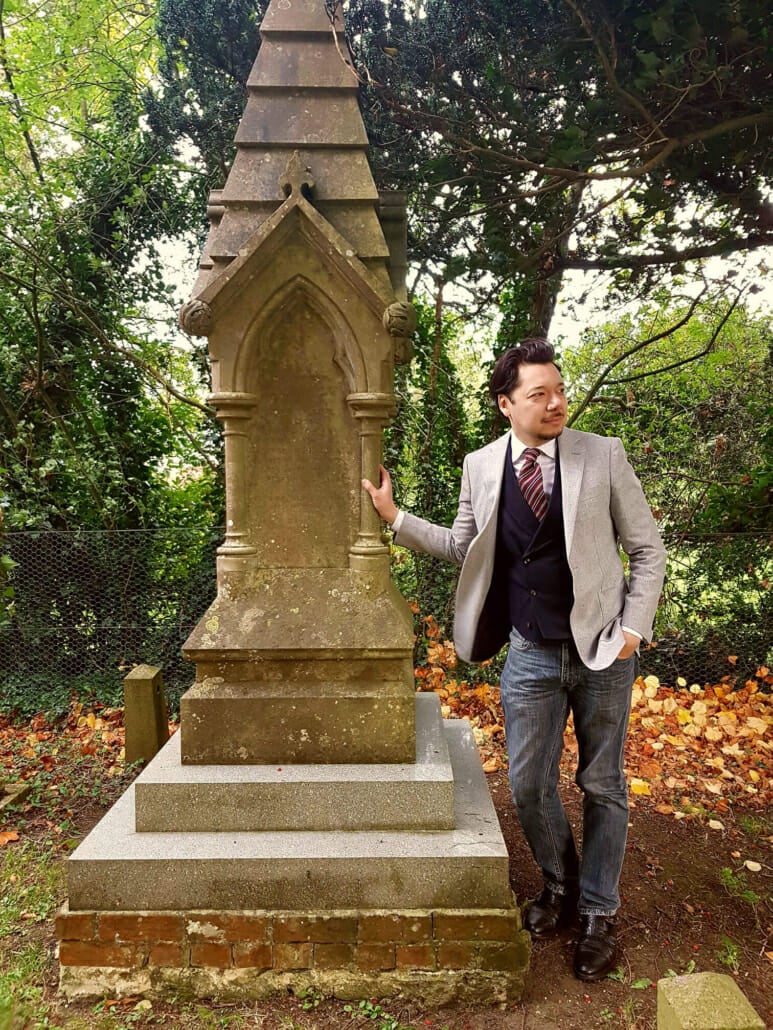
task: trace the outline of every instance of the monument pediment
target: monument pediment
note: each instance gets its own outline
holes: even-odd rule
[[[341,278],[340,290],[354,290],[380,323],[385,309],[395,298],[386,272],[379,275],[370,270],[358,256],[354,246],[295,188],[289,198],[257,228],[239,250],[238,254],[217,276],[212,278],[196,297],[198,301],[207,304],[213,311],[213,322],[217,322],[219,313],[228,309],[232,304],[236,295],[245,289],[270,265],[275,265],[272,279],[289,280],[298,275],[297,254],[292,262],[288,259],[287,248],[293,244],[306,250],[310,260],[304,270],[305,278],[313,279],[317,271],[328,278],[334,270]]]

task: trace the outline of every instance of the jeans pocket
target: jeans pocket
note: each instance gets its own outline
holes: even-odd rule
[[[517,650],[522,651],[527,651],[535,649],[539,646],[536,642],[531,641],[522,636],[518,630],[514,627],[512,627],[510,637],[510,645]]]

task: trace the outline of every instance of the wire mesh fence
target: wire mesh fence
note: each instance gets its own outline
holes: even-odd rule
[[[173,530],[9,532],[3,539],[3,550],[15,564],[9,578],[14,591],[14,615],[0,627],[0,711],[14,708],[26,711],[64,707],[73,692],[120,702],[125,674],[139,662],[162,667],[167,693],[173,705],[193,680],[193,666],[180,655],[183,643],[216,594],[215,551],[223,536],[221,528],[195,527]],[[728,534],[670,540],[668,576],[657,620],[655,644],[642,655],[642,670],[673,686],[681,676],[689,683],[716,683],[727,675],[742,684],[761,665],[773,666],[773,553],[771,537],[758,534]]]
[[[773,533],[735,533],[729,534],[685,535],[666,541],[669,561],[666,581],[656,620],[654,645],[643,654],[642,667],[672,686],[681,676],[691,684],[718,683],[727,675],[740,685],[753,676],[759,666],[773,666]]]
[[[8,578],[14,590],[14,616],[0,629],[0,708],[18,708],[27,712],[37,704],[46,708],[63,707],[72,692],[120,701],[124,676],[139,662],[162,667],[167,695],[174,704],[193,679],[193,666],[182,658],[181,646],[216,594],[215,551],[224,534],[218,527],[157,530],[46,532],[7,532],[2,547],[15,564]]]

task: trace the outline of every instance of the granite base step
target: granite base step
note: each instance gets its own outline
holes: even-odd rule
[[[381,830],[321,831],[138,832],[135,825],[135,789],[131,787],[74,852],[66,866],[70,910],[282,909],[287,910],[360,909],[511,908],[514,903],[509,884],[508,856],[469,724],[465,721],[448,721],[443,724],[454,774],[455,828],[450,830],[408,831]]]
[[[179,733],[172,738],[134,782],[137,832],[277,831],[432,830],[451,830],[454,826],[454,794],[453,773],[437,695],[427,693],[416,695],[416,761],[410,764],[336,765],[181,765]]]

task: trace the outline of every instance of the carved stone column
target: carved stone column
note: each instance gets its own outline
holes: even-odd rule
[[[209,400],[216,408],[216,416],[223,424],[225,454],[226,516],[226,530],[224,542],[218,549],[218,576],[219,582],[225,576],[234,585],[233,576],[246,572],[245,560],[256,553],[256,548],[249,542],[245,509],[246,455],[247,425],[255,409],[256,397],[250,393],[227,392],[210,395]]]
[[[396,411],[394,394],[358,393],[347,396],[347,402],[358,423],[360,435],[362,475],[377,484],[379,480],[379,468],[382,458],[382,431]],[[367,494],[362,490],[360,513],[360,525],[356,539],[350,550],[350,568],[361,571],[373,571],[375,562],[381,564],[388,559],[389,550],[382,537],[380,519]]]

